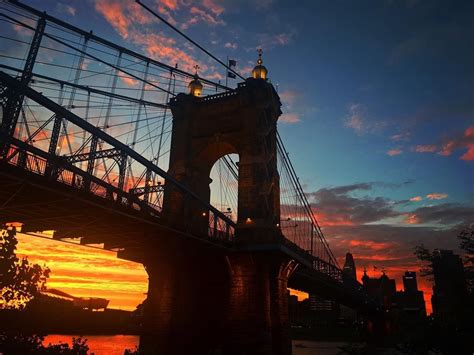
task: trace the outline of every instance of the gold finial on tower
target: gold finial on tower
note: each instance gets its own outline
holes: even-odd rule
[[[267,77],[268,71],[263,64],[262,56],[263,52],[261,48],[257,50],[259,57],[257,60],[257,64],[252,71],[252,77],[255,79],[260,79],[267,80]]]
[[[193,79],[189,84],[188,86],[190,95],[198,97],[200,97],[202,93],[203,86],[201,82],[199,81],[198,70],[200,69],[199,65],[195,64],[193,68],[195,69],[195,74]]]

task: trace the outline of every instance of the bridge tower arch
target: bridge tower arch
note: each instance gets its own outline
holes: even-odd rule
[[[236,241],[266,239],[274,237],[278,226],[280,214],[279,178],[277,169],[276,140],[276,122],[281,113],[279,97],[272,85],[263,79],[248,78],[233,91],[201,98],[188,94],[180,94],[169,103],[174,117],[171,144],[169,174],[182,183],[206,201],[210,201],[210,175],[211,169],[217,160],[228,154],[239,154],[238,207],[238,215]],[[172,224],[178,227],[183,219],[189,221],[202,214],[202,207],[197,204],[188,204],[183,194],[175,188],[171,187],[166,190],[163,211]],[[204,228],[204,218],[193,227],[197,229]]]

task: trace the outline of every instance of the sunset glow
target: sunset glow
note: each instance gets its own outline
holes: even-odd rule
[[[98,249],[35,237],[19,233],[17,251],[19,256],[27,256],[30,262],[45,265],[51,269],[51,273],[47,283],[47,287],[57,289],[79,297],[98,297],[105,298],[110,300],[109,308],[128,310],[134,310],[146,297],[148,282],[148,277],[142,265],[116,258],[116,253]]]

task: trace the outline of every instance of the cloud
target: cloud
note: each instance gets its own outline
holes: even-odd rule
[[[218,4],[217,3],[215,0],[203,0],[203,6],[208,10],[209,10],[216,15],[221,15],[224,11],[224,7]]]
[[[409,133],[411,132],[403,132],[405,133],[401,133],[394,135],[393,135],[389,138],[393,141],[405,141],[409,140],[411,134]]]
[[[57,11],[63,14],[68,14],[72,16],[75,16],[76,14],[76,8],[72,7],[72,6],[61,3],[57,3],[56,7]]]
[[[153,18],[145,13],[141,6],[134,2],[123,0],[116,1],[112,0],[95,0],[95,7],[96,11],[103,15],[105,19],[109,22],[120,35],[122,38],[126,39],[130,36],[130,31],[135,23],[141,25],[150,24],[153,20]]]
[[[141,32],[132,32],[131,37],[132,41],[137,45],[142,46],[148,56],[155,59],[169,63],[171,65],[178,63],[180,68],[190,72],[194,70],[193,68],[197,61],[194,57],[178,47],[175,40],[160,33],[150,33],[144,36]],[[202,72],[206,72],[208,70],[208,66],[203,63],[199,63]]]
[[[297,91],[293,90],[286,90],[279,93],[279,96],[283,104],[291,108],[293,108],[292,107],[296,101],[296,100],[299,95],[299,94]]]
[[[237,44],[235,43],[230,42],[226,42],[224,46],[226,48],[235,49],[233,50],[237,49]]]
[[[129,86],[133,87],[138,85],[139,81],[128,76],[120,76],[121,81],[127,86]]]
[[[416,202],[422,201],[424,199],[420,196],[416,196],[411,198],[410,197],[409,201]]]
[[[361,135],[370,133],[371,134],[375,134],[380,133],[386,129],[389,124],[389,122],[385,120],[375,119],[369,116],[367,112],[367,108],[363,105],[359,103],[351,103],[348,107],[348,112],[344,120],[344,126],[353,130],[356,134]]]
[[[394,206],[393,202],[382,197],[371,198],[367,197],[358,198],[350,194],[355,192],[372,190],[374,183],[361,183],[357,184],[329,188],[323,188],[315,192],[308,194],[310,200],[315,208],[318,218],[323,226],[352,225],[356,225],[374,222],[382,220],[386,218],[399,216],[400,212],[394,210]]]
[[[420,224],[421,222],[419,218],[416,214],[407,214],[405,219],[405,223],[410,224]]]
[[[444,226],[457,225],[468,225],[474,222],[474,208],[473,206],[456,203],[446,203],[438,205],[419,207],[412,212],[412,215],[415,215],[418,223],[444,225]]]
[[[297,113],[285,113],[281,115],[279,119],[279,122],[291,124],[295,124],[300,122],[301,121]]]
[[[295,90],[288,89],[281,92],[279,96],[282,102],[284,114],[281,115],[279,119],[280,122],[292,124],[299,123],[301,119],[302,114],[300,110],[306,106],[300,103],[299,107],[295,107],[296,102],[302,97],[301,93]]]
[[[446,199],[448,196],[448,194],[444,193],[430,193],[432,194],[427,194],[426,197],[431,200],[437,200]]]
[[[360,104],[351,104],[349,107],[349,113],[345,120],[345,126],[354,130],[357,134],[361,134],[363,133],[365,129],[365,125],[362,110],[363,112],[362,105]]]
[[[190,10],[191,17],[184,23],[181,26],[182,29],[188,29],[191,25],[195,25],[201,22],[206,23],[212,26],[223,25],[227,24],[223,20],[219,18],[220,12],[215,12],[211,7],[211,12],[207,11],[196,6],[192,6]]]
[[[392,150],[388,150],[386,154],[390,156],[394,156],[402,154],[402,150],[400,149],[390,149]]]
[[[460,158],[460,159],[468,161],[474,161],[474,126],[470,126],[472,127],[467,128],[464,134],[465,142],[464,141],[464,146],[468,149]]]
[[[221,79],[221,75],[204,63],[197,60],[192,54],[192,48],[180,48],[177,42],[171,37],[166,36],[161,32],[152,31],[144,26],[153,23],[153,17],[147,15],[139,5],[134,2],[123,0],[116,1],[110,0],[96,0],[95,5],[96,10],[112,25],[122,38],[126,39],[136,45],[141,46],[147,55],[152,58],[167,63],[172,66],[178,64],[180,69],[192,72],[194,65],[198,64],[201,69],[200,73],[204,74],[210,78]],[[173,11],[178,9],[180,3],[171,0],[160,3],[159,12],[170,15],[169,11]],[[122,80],[127,86],[135,86],[137,83],[130,78],[123,77]],[[213,12],[219,13],[218,9],[214,8]]]
[[[422,153],[432,153],[437,151],[438,147],[435,145],[418,145],[413,149],[415,152]]]
[[[298,32],[292,28],[285,32],[273,33],[260,33],[256,35],[258,43],[255,47],[248,48],[247,51],[252,51],[261,48],[267,50],[277,47],[286,46],[292,43]]]
[[[351,247],[355,247],[364,248],[375,251],[385,250],[389,248],[396,247],[397,245],[396,243],[392,242],[379,242],[371,240],[350,240],[349,242],[349,246]]]
[[[461,160],[468,161],[474,161],[474,126],[470,126],[463,132],[446,139],[441,144],[435,145],[436,144],[428,145],[418,145],[411,149],[416,152],[421,153],[436,153],[442,156],[451,156],[455,151],[459,150],[463,150],[467,149],[460,157]]]
[[[168,22],[174,26],[178,25],[177,24],[177,22],[172,15],[170,9],[162,5],[158,5],[158,11]]]
[[[171,10],[176,10],[178,7],[178,1],[176,0],[160,0],[159,3],[163,6]]]
[[[352,194],[356,192],[372,190],[376,183],[362,183],[331,188],[324,188],[312,193],[308,194],[315,211],[317,211],[317,217],[323,227],[332,226],[355,226],[373,223],[380,223],[389,218],[404,217],[404,223],[411,224],[429,224],[441,226],[447,226],[464,224],[468,224],[474,221],[474,206],[459,204],[450,204],[446,203],[440,205],[419,207],[409,212],[400,211],[396,208],[400,203],[381,197],[356,197]],[[427,199],[435,199],[437,200],[446,198],[449,195],[442,193],[433,193],[427,195]],[[422,197],[418,196],[409,200],[411,201],[421,201]]]

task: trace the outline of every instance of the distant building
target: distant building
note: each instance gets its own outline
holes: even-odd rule
[[[345,261],[342,272],[343,272],[343,280],[347,283],[347,278],[355,282],[357,281],[356,268],[354,259],[352,254],[348,252],[345,257]],[[340,305],[340,312],[339,316],[341,320],[352,322],[356,321],[357,317],[357,311],[343,305]]]
[[[468,294],[463,265],[461,258],[450,250],[437,250],[432,261],[434,281],[432,300],[433,311],[434,315],[440,319],[447,321],[456,321],[465,310],[465,306],[468,302]]]
[[[352,254],[348,252],[346,255],[345,262],[343,268],[343,273],[355,280],[356,280],[357,276],[356,275],[356,268],[353,256]]]
[[[406,271],[404,276],[402,277],[403,279],[404,291],[406,292],[410,292],[410,293],[418,291],[416,272],[408,271]]]
[[[423,291],[418,290],[416,272],[407,271],[403,277],[404,291],[397,292],[396,302],[399,310],[405,318],[422,318],[426,316],[426,310]]]
[[[364,274],[362,278],[363,286],[369,295],[375,298],[378,302],[382,304],[385,310],[389,310],[393,308],[396,296],[396,284],[394,279],[390,279],[383,271],[381,278],[370,278],[364,269]]]

